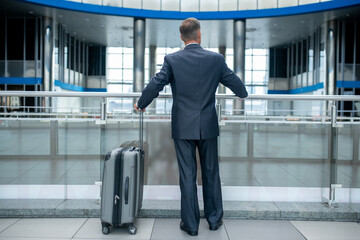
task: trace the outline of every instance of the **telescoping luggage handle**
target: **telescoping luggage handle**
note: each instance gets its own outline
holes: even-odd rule
[[[143,118],[144,118],[142,109],[138,109],[140,110],[140,115],[139,119],[140,123],[139,140],[139,147],[142,151],[143,147]]]

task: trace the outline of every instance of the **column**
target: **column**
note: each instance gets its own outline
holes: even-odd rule
[[[336,95],[336,52],[337,20],[332,20],[327,23],[326,42],[326,80],[324,84],[325,92],[326,95]],[[330,181],[329,202],[330,206],[334,200],[334,194],[335,189],[331,188],[331,184],[337,184],[337,150],[338,146],[337,137],[338,133],[335,125],[331,124],[329,133],[328,152],[328,156],[330,164]],[[337,115],[337,109],[336,102],[331,101],[327,101],[326,109],[330,111],[330,115],[332,119],[332,123],[335,122]]]
[[[45,17],[44,16],[43,23],[43,40],[44,38],[43,45],[43,81],[42,83],[43,87],[43,91],[52,91],[52,75],[53,53],[53,25],[52,27],[53,22],[51,18]],[[50,112],[51,102],[51,98],[47,97],[44,97],[42,103],[43,107],[45,107],[45,112]]]
[[[134,51],[134,55],[133,62],[134,60],[133,69],[133,92],[140,92],[143,90],[144,86],[144,68],[145,46],[145,19],[134,18],[134,35],[133,39]]]
[[[155,76],[156,72],[156,49],[157,47],[153,45],[150,45],[149,48],[149,80],[150,80]],[[151,104],[150,104],[148,108],[153,109],[154,109],[154,113],[156,113],[156,99],[154,99]]]
[[[226,88],[223,84],[219,83],[218,92],[220,94],[225,94],[226,92]],[[226,46],[219,46],[219,53],[223,55],[226,61]],[[221,109],[226,109],[226,101],[225,99],[221,99],[217,102],[221,105]]]
[[[245,20],[234,20],[234,70],[235,74],[237,74],[244,83],[245,75],[245,44],[246,38],[245,34],[246,26]],[[244,110],[244,101],[234,100],[233,109],[240,110]],[[233,114],[243,114],[243,112],[236,112]]]
[[[325,91],[326,95],[333,95],[337,94],[336,90],[336,46],[337,26],[337,22],[336,20],[332,20],[327,23],[326,49],[326,76]]]

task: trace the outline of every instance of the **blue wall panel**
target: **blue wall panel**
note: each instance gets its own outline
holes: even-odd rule
[[[63,89],[72,91],[87,92],[107,92],[107,89],[105,88],[85,88],[80,86],[64,83],[60,81],[56,80],[55,81],[55,86],[57,86]]]
[[[4,84],[19,85],[29,85],[42,84],[42,78],[30,78],[12,77],[0,77],[0,84]]]

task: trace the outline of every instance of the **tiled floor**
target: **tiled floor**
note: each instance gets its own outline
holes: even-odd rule
[[[2,240],[61,239],[133,239],[149,240],[151,239],[162,240],[175,240],[190,239],[223,240],[261,240],[265,239],[270,240],[338,240],[358,240],[360,235],[360,224],[352,222],[323,222],[301,221],[279,221],[257,220],[242,220],[224,219],[224,225],[217,231],[209,231],[208,226],[205,219],[201,219],[199,230],[199,235],[196,237],[191,237],[179,229],[179,225],[180,219],[164,219],[142,218],[137,220],[136,225],[138,230],[136,235],[129,235],[126,228],[116,228],[108,235],[103,235],[101,231],[101,224],[99,218],[43,218],[11,219],[0,219],[0,239]]]

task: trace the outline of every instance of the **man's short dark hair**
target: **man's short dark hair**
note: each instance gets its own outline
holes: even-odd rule
[[[186,18],[182,23],[179,28],[182,38],[185,42],[187,42],[193,40],[197,40],[198,36],[197,34],[200,29],[200,22],[195,18]]]

